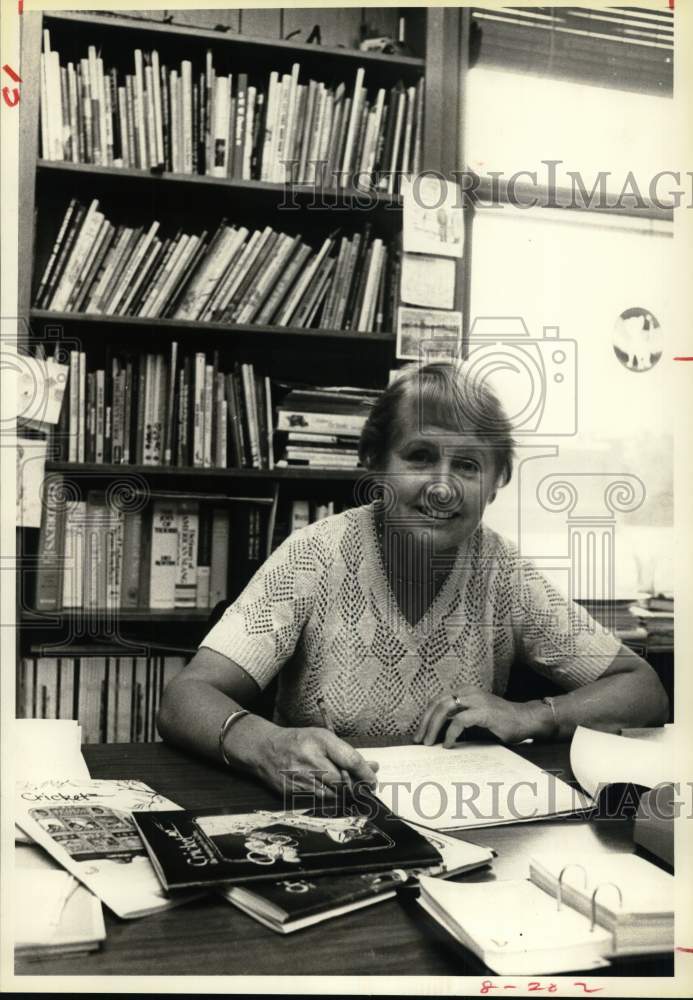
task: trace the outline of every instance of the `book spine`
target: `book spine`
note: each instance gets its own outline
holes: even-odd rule
[[[67,608],[80,608],[82,604],[82,580],[84,569],[84,551],[86,508],[86,501],[74,501],[67,506],[65,518],[64,543],[63,579],[62,590],[62,607]]]
[[[106,607],[112,610],[117,609],[120,605],[123,564],[123,513],[115,508],[109,508],[109,518],[106,530],[106,598],[105,603]]]
[[[176,576],[174,597],[175,607],[188,608],[196,606],[198,550],[199,528],[199,513],[197,504],[183,502],[179,504],[177,513],[178,541],[176,564]]]
[[[203,399],[203,465],[207,468],[212,467],[212,453],[214,418],[214,367],[210,364],[205,364]]]
[[[39,536],[36,583],[36,609],[40,611],[45,610],[59,610],[62,606],[63,559],[65,528],[65,509],[59,498],[62,492],[62,477],[57,476],[52,480],[53,488],[45,491]]]
[[[143,518],[141,510],[125,513],[123,524],[122,565],[120,596],[120,606],[124,608],[138,608],[140,598],[139,589],[141,570],[141,561]]]
[[[192,465],[201,468],[204,464],[204,394],[206,370],[206,361],[204,353],[197,352],[195,356],[194,363],[193,386],[193,438],[192,443],[193,447],[192,454],[193,458]]]
[[[214,508],[212,512],[211,547],[210,589],[209,606],[214,608],[218,602],[227,600],[228,588],[229,555],[230,535],[230,519],[228,510],[220,508]]]
[[[154,609],[171,609],[175,607],[176,562],[178,545],[176,509],[172,501],[154,501],[152,516],[151,538],[149,606]]]
[[[212,542],[212,519],[211,512],[206,505],[200,508],[198,526],[198,545],[196,577],[195,607],[200,608],[208,608],[210,604],[210,577]]]

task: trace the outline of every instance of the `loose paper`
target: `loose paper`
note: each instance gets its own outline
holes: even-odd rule
[[[455,283],[455,264],[452,259],[418,254],[417,255],[405,253],[402,259],[401,286],[400,295],[401,301],[412,305],[434,307],[441,309],[452,309],[454,305]]]
[[[430,747],[420,745],[359,750],[365,759],[379,763],[377,796],[402,819],[434,829],[471,829],[524,821],[573,812],[589,807],[594,803],[579,791],[503,746],[469,743],[448,750],[439,745]]]
[[[458,185],[442,177],[421,175],[413,179],[403,178],[401,182],[401,190],[403,201],[403,250],[409,252],[460,258],[463,253],[464,229],[464,217],[460,190]]]

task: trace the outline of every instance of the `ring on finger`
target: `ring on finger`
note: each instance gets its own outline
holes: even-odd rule
[[[455,712],[461,711],[464,707],[458,695],[454,693],[452,696],[455,708]]]

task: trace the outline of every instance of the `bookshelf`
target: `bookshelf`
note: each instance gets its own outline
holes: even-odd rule
[[[331,89],[343,84],[349,94],[358,70],[362,68],[370,101],[380,89],[421,87],[424,107],[420,167],[451,175],[461,153],[455,131],[443,122],[459,112],[456,66],[464,70],[468,14],[455,9],[379,8],[365,10],[371,27],[392,35],[402,14],[412,53],[387,55],[356,49],[361,12],[359,7],[303,10],[177,11],[165,22],[161,11],[124,15],[65,12],[26,13],[22,19],[22,62],[19,316],[29,321],[32,342],[78,344],[92,370],[107,366],[113,353],[166,352],[174,340],[182,352],[217,352],[221,365],[252,364],[272,381],[382,388],[393,365],[395,336],[391,327],[369,330],[179,319],[174,316],[117,315],[35,307],[35,294],[69,199],[99,200],[99,208],[113,225],[134,226],[157,220],[172,230],[213,232],[222,217],[234,225],[271,226],[316,248],[333,229],[351,240],[368,223],[385,246],[395,245],[401,229],[401,201],[396,191],[355,189],[348,174],[341,185],[285,182],[43,158],[39,108],[43,31],[47,30],[61,64],[84,57],[90,44],[119,75],[131,73],[133,50],[157,50],[170,67],[189,59],[197,71],[211,51],[215,69],[234,74],[246,72],[257,85],[274,71],[286,74],[299,62],[302,82],[313,78]],[[18,545],[25,562],[19,592],[19,654],[24,657],[79,656],[140,649],[192,651],[204,634],[210,608],[59,608],[37,612],[33,578],[40,561],[38,531],[26,529]],[[273,501],[267,532],[295,499],[349,506],[358,472],[347,468],[242,468],[65,461],[54,448],[47,453],[46,475],[63,479],[80,499],[134,477],[155,495],[162,491],[203,496],[212,504],[219,493],[247,498],[249,509],[258,497]],[[459,264],[456,308],[465,308],[468,279],[464,261]],[[307,44],[302,40],[317,22],[328,45]],[[302,36],[286,39],[295,30]]]

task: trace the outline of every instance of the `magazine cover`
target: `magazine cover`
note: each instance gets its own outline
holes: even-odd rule
[[[174,905],[164,895],[144,849],[130,813],[136,809],[145,816],[148,811],[166,810],[168,816],[177,806],[138,780],[46,780],[38,784],[22,783],[17,784],[15,819],[18,826],[97,896],[117,915],[124,918],[143,916]]]
[[[188,887],[273,879],[291,875],[368,871],[436,865],[441,862],[441,854],[422,836],[373,801],[374,807],[369,815],[361,814],[354,803],[347,803],[341,816],[321,809],[238,813],[228,808],[166,812],[135,812],[133,818],[164,888],[169,891]]]

